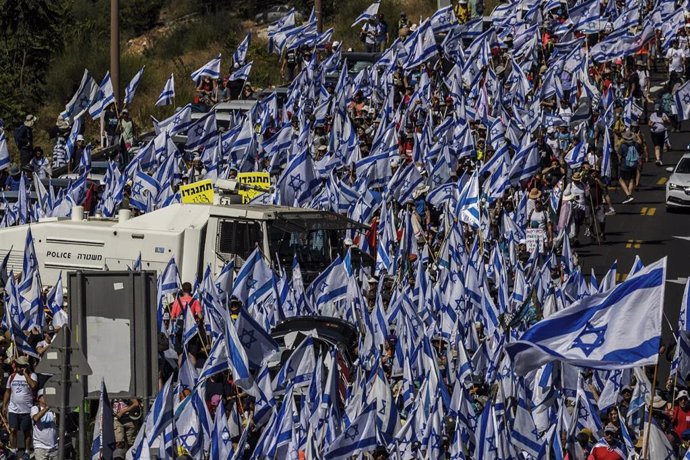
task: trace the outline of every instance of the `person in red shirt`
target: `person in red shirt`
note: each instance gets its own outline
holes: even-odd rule
[[[676,404],[672,411],[669,415],[671,418],[672,425],[674,430],[678,435],[678,437],[682,439],[682,435],[684,431],[690,429],[690,405],[688,392],[685,390],[681,390],[678,394],[675,400]]]
[[[188,282],[182,283],[182,288],[180,294],[171,307],[171,319],[174,320],[183,313],[186,307],[189,306],[192,308],[192,313],[196,316],[200,316],[202,311],[200,302],[192,296],[192,285]]]
[[[625,460],[626,457],[617,438],[618,428],[612,424],[608,424],[604,430],[604,437],[595,444],[586,460]]]

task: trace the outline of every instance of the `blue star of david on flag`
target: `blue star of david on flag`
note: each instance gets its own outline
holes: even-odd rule
[[[226,446],[231,443],[231,437],[228,428],[223,428],[222,432],[221,439],[224,445],[226,445]]]
[[[253,289],[255,285],[256,285],[258,281],[254,279],[252,275],[250,275],[247,279],[246,285],[249,290]]]
[[[380,415],[385,416],[386,414],[386,402],[385,400],[381,400],[381,408],[378,412]]]
[[[132,186],[132,190],[131,190],[133,195],[141,195],[143,192],[143,184],[139,182],[134,182]]]
[[[252,330],[244,329],[241,333],[239,339],[240,337],[240,341],[245,348],[250,348],[251,345],[257,340],[254,335],[256,331]]]
[[[194,427],[190,427],[189,431],[185,434],[179,436],[181,444],[188,450],[190,450],[195,444],[198,437],[198,433],[195,431]],[[191,437],[193,442],[189,443],[186,441]]]
[[[434,428],[431,432],[430,436],[432,440],[432,448],[435,449],[439,449],[441,448],[442,438]]]
[[[345,438],[351,441],[355,440],[359,434],[359,429],[358,425],[351,425],[346,431],[344,435]]]
[[[497,452],[498,450],[496,444],[494,435],[486,438],[486,441],[489,447],[488,450],[491,452]]]
[[[295,193],[299,191],[304,183],[306,182],[301,178],[301,174],[296,174],[298,175],[290,175],[290,179],[288,183],[288,187],[292,188]]]
[[[573,342],[572,347],[580,348],[586,356],[589,356],[593,351],[601,346],[604,343],[607,324],[600,327],[595,327],[588,321],[585,327],[577,338]]]
[[[578,418],[583,419],[588,419],[590,415],[589,410],[588,412],[587,408],[583,405],[579,407],[578,414]]]

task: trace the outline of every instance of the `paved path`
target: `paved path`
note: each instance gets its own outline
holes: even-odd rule
[[[668,256],[666,293],[665,298],[663,340],[665,344],[675,343],[668,323],[676,328],[685,281],[690,275],[690,212],[668,212],[665,207],[665,185],[670,175],[665,168],[669,166],[674,166],[690,144],[690,123],[684,123],[681,133],[670,133],[672,150],[663,155],[664,167],[659,167],[654,164],[653,148],[647,127],[641,127],[647,140],[652,162],[644,165],[639,188],[635,194],[635,201],[629,204],[620,204],[625,195],[618,189],[612,191],[612,197],[617,214],[606,218],[606,243],[581,246],[577,251],[582,259],[585,275],[592,267],[599,280],[607,272],[614,260],[618,261],[618,281],[625,279],[635,259],[635,255],[639,255],[644,265],[653,262],[664,256]],[[670,363],[663,357],[660,361],[660,377],[665,378]],[[660,81],[655,78],[655,85]],[[581,235],[581,242],[586,240]]]

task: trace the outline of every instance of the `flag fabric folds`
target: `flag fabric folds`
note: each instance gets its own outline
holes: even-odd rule
[[[519,374],[524,374],[550,361],[557,360],[577,365],[599,369],[613,369],[656,364],[661,336],[661,323],[663,308],[666,267],[666,257],[647,266],[609,292],[594,294],[575,302],[570,306],[539,322],[526,331],[519,340],[507,345],[506,349],[512,359]]]

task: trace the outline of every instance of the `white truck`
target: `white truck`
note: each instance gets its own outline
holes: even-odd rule
[[[191,281],[202,276],[208,263],[215,275],[234,256],[238,266],[258,245],[273,262],[277,258],[284,267],[290,269],[293,256],[297,252],[306,283],[310,276],[323,270],[337,253],[342,252],[345,229],[362,228],[360,224],[341,215],[327,211],[266,205],[230,204],[175,204],[146,214],[131,218],[130,210],[121,210],[117,219],[85,218],[80,208],[76,206],[71,218],[49,218],[30,225],[43,283],[53,285],[60,272],[76,270],[126,270],[133,267],[135,261],[141,254],[142,270],[163,270],[172,256],[176,260],[182,281]],[[28,225],[0,229],[0,261],[10,251],[8,270],[21,271]]]

